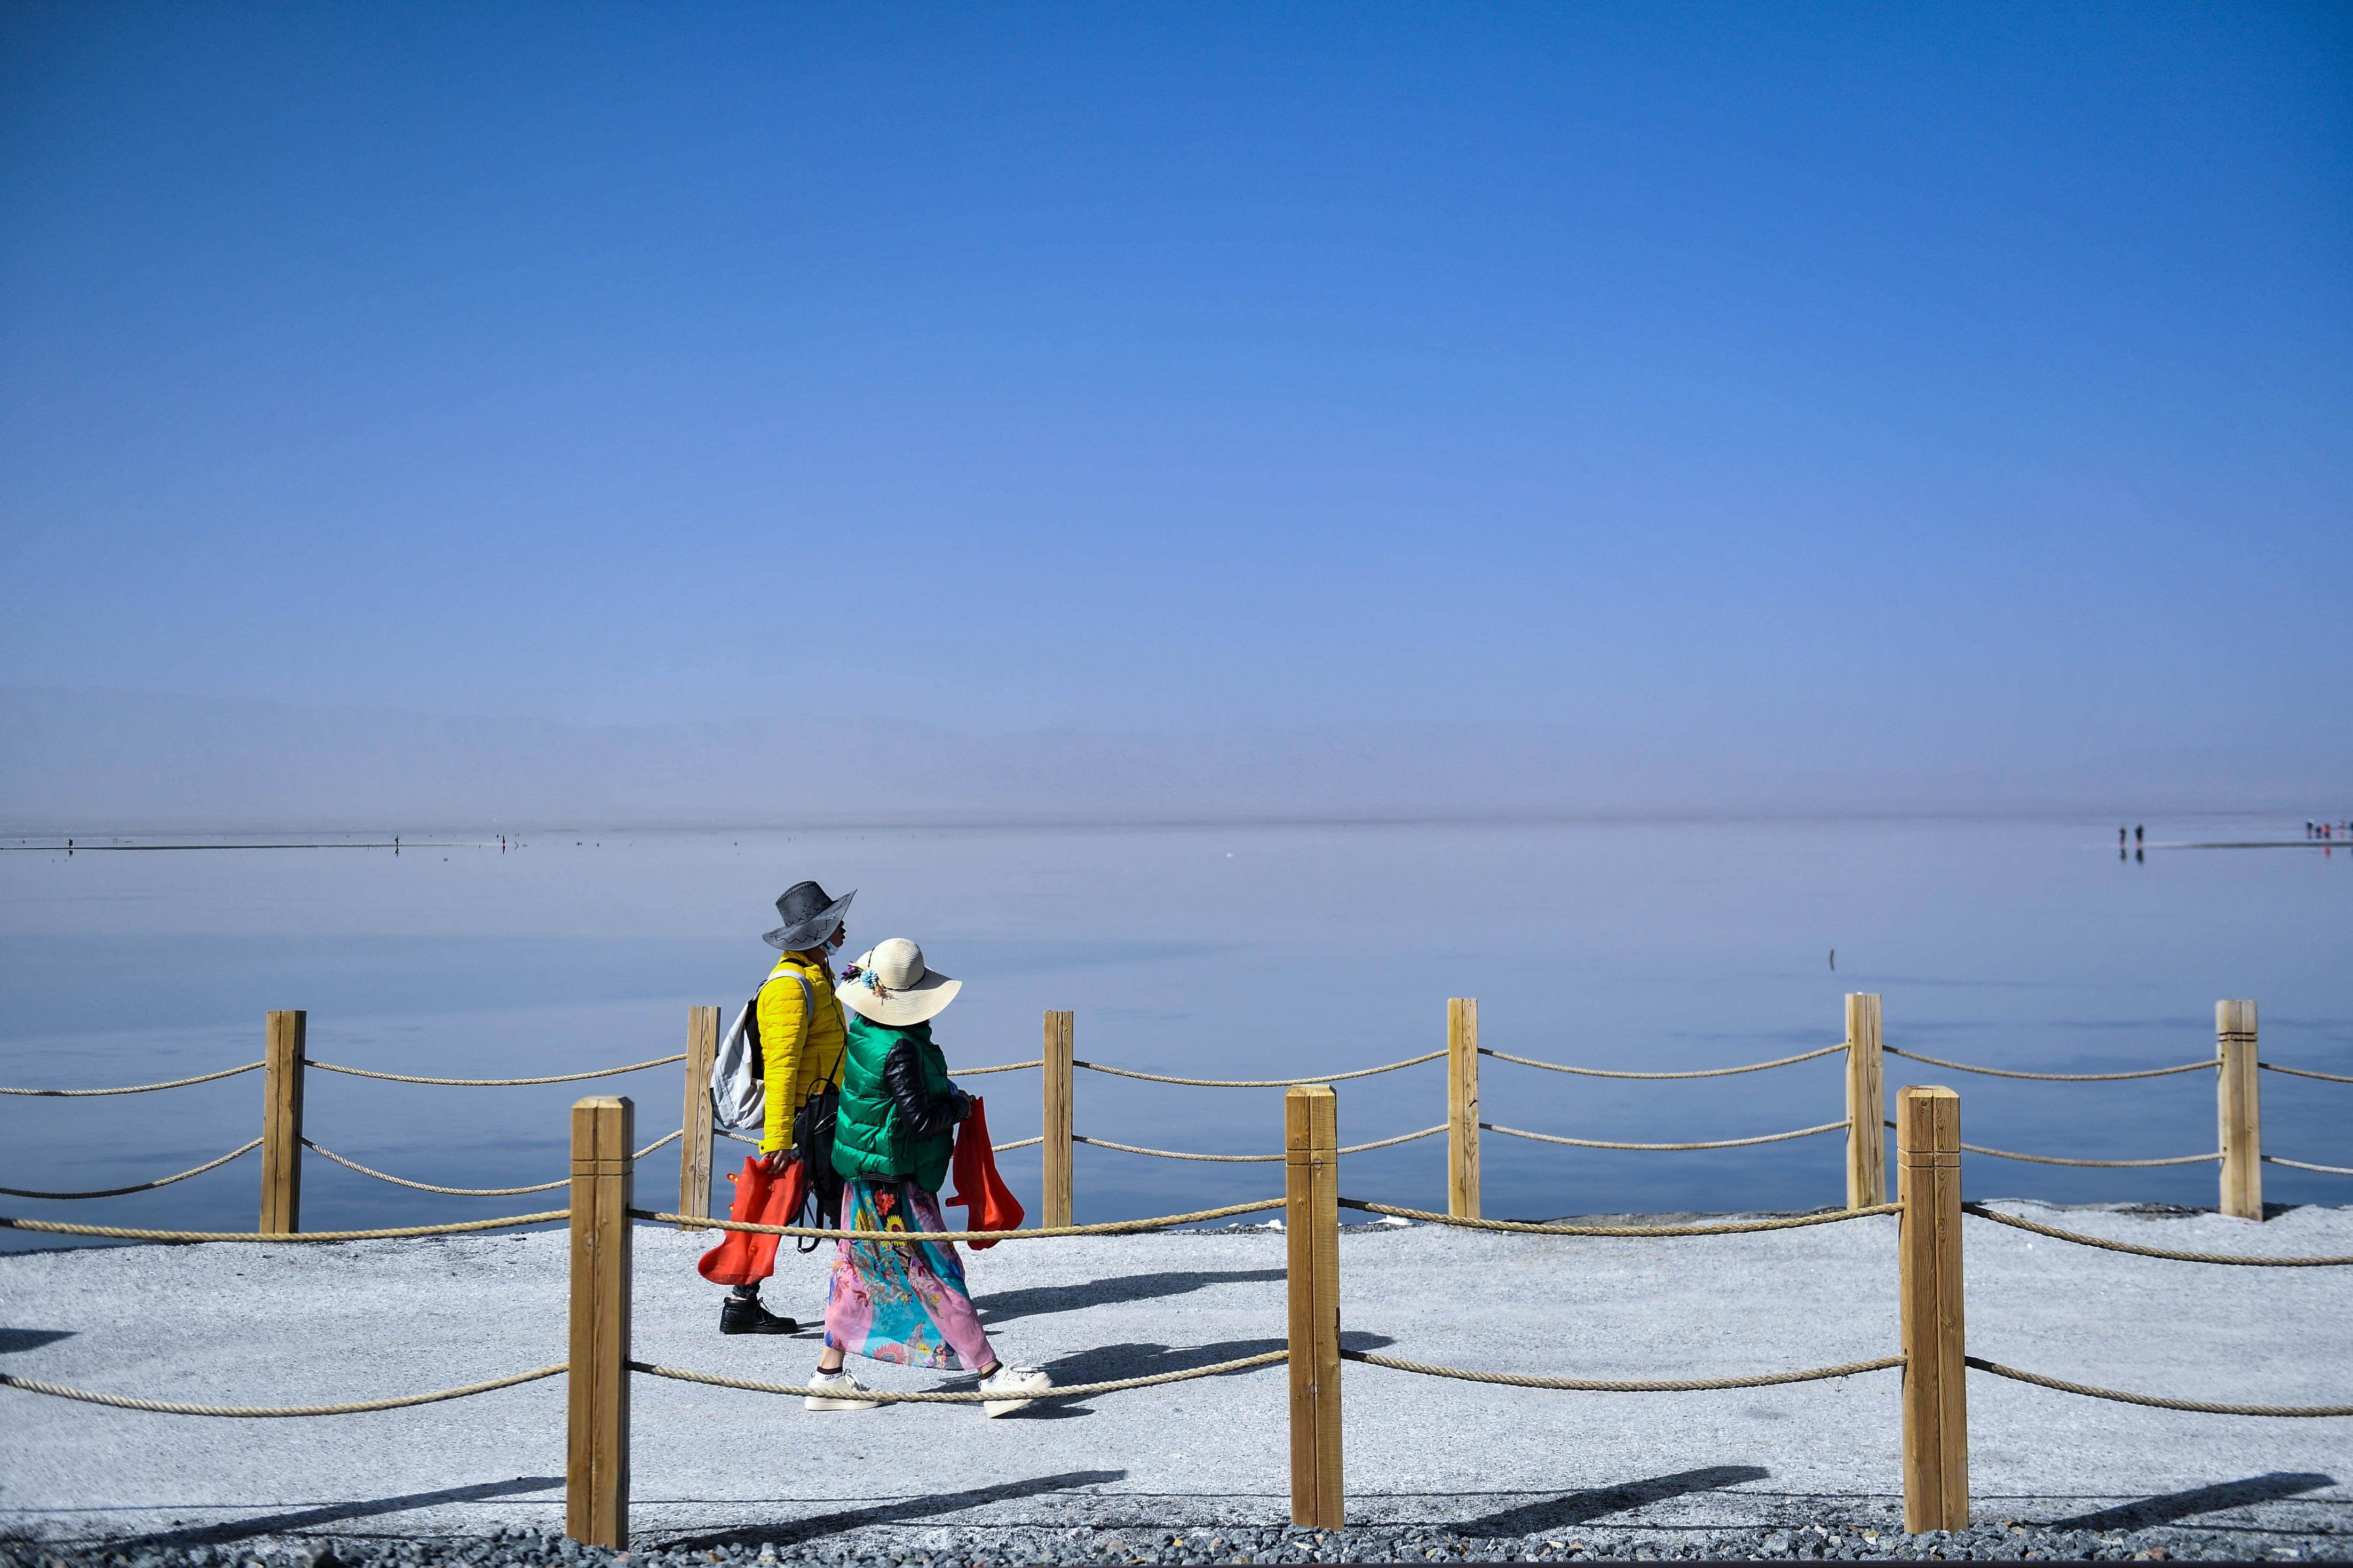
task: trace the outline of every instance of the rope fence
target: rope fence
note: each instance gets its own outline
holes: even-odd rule
[[[1990,1076],[2031,1080],[2080,1082],[2152,1079],[2218,1068],[2220,1058],[2205,1058],[2174,1066],[2149,1069],[2087,1074],[2041,1073],[1989,1067],[1945,1060],[1886,1045],[1884,1053],[1937,1067]]]
[[[200,1165],[173,1174],[145,1182],[118,1188],[79,1192],[51,1192],[0,1186],[0,1194],[50,1200],[76,1200],[111,1197],[160,1188],[219,1167],[260,1146],[263,1140],[258,1137],[245,1144]]]
[[[1681,1226],[1581,1226],[1564,1222],[1522,1222],[1461,1216],[1340,1197],[1337,1206],[1391,1217],[1469,1229],[1504,1233],[1641,1238],[1718,1236],[1794,1229],[1901,1213],[1902,1205],[1894,1203],[1802,1215]]]
[[[841,1229],[789,1226],[774,1226],[632,1208],[626,1210],[631,1219],[754,1234],[911,1246],[925,1243],[1048,1239],[1073,1237],[1139,1234],[1282,1207],[1286,1200],[1277,1197],[1174,1215],[1079,1226],[1048,1226],[1006,1230],[919,1231]]]
[[[2289,1067],[2269,1062],[2259,1062],[2258,1066],[2263,1069],[2304,1078],[2340,1083],[2353,1083],[2353,1076],[2338,1075],[2314,1070]]]
[[[1282,1154],[1217,1154],[1171,1151],[1135,1146],[1074,1133],[1070,1136],[1072,1142],[1161,1158],[1204,1163],[1282,1163],[1286,1157]],[[1389,1138],[1340,1148],[1333,1152],[1340,1155],[1359,1153],[1409,1142],[1447,1131],[1445,1124],[1438,1125]]]
[[[2218,1162],[2225,1157],[2221,1152],[2168,1157],[2113,1160],[2048,1156],[2002,1150],[1964,1142],[1957,1145],[1963,1152],[2030,1163],[2065,1166],[2104,1168],[2141,1168],[2172,1166]],[[1892,1130],[1896,1123],[1889,1120],[1883,1124]]]
[[[532,1077],[498,1079],[470,1079],[431,1077],[390,1073],[342,1065],[304,1058],[302,1066],[366,1079],[415,1084],[461,1087],[516,1087],[585,1080],[619,1075],[686,1060],[684,1052],[613,1068],[572,1073]]]
[[[1234,1089],[1301,1087],[1306,1085],[1335,1082],[1383,1074],[1444,1058],[1450,1053],[1441,1050],[1379,1066],[1341,1073],[1310,1077],[1244,1080],[1212,1079],[1155,1074],[1072,1058],[1071,1066],[1104,1074],[1142,1080],[1186,1086]]]
[[[1579,1147],[1642,1152],[1670,1152],[1708,1150],[1757,1145],[1788,1141],[1846,1129],[1849,1123],[1843,1121],[1788,1131],[1739,1139],[1683,1142],[1636,1142],[1582,1139],[1529,1131],[1484,1121],[1478,1123],[1482,1130],[1537,1142]]]
[[[1601,1380],[1546,1377],[1469,1370],[1343,1349],[1341,1359],[1405,1373],[1490,1384],[1553,1391],[1610,1393],[1685,1393],[1761,1387],[1831,1379],[1904,1367],[1907,1358],[1900,1355],[1788,1373],[1754,1374],[1709,1379],[1656,1380]]]
[[[2104,1238],[2051,1226],[1998,1211],[1978,1203],[1963,1203],[1962,1212],[1991,1222],[2049,1237],[2110,1251],[2171,1260],[2208,1264],[2265,1267],[2330,1267],[2353,1266],[2353,1256],[2322,1257],[2267,1257],[2239,1254],[2213,1254],[2150,1247]]]
[[[2250,1416],[2303,1418],[2353,1415],[2353,1405],[2283,1406],[2232,1404],[2171,1399],[2092,1385],[2027,1372],[1972,1355],[1963,1358],[1968,1367],[2005,1378],[2068,1394],[2147,1407],[2195,1413]]]
[[[309,1244],[453,1235],[516,1227],[568,1219],[569,1210],[562,1209],[520,1215],[415,1226],[357,1230],[288,1233],[244,1232],[206,1232],[92,1226],[0,1215],[0,1228],[49,1234],[78,1235],[116,1239],[176,1243],[229,1242],[234,1243]]]
[[[955,1068],[951,1073],[951,1078],[979,1076],[1039,1068],[1044,1065],[1041,1059],[975,1068]]]
[[[55,1089],[0,1087],[0,1095],[45,1098],[71,1098],[96,1097],[142,1093],[188,1086],[229,1078],[262,1068],[266,1063],[258,1061],[185,1079],[142,1085],[88,1089]]]
[[[2353,1175],[2353,1167],[2343,1167],[2301,1162],[2279,1156],[2263,1155],[2263,1162],[2315,1173],[2345,1175]]]
[[[1131,1378],[1063,1386],[1013,1395],[957,1391],[954,1392],[860,1390],[854,1394],[813,1384],[786,1384],[717,1375],[633,1361],[627,1363],[630,1371],[657,1377],[750,1392],[795,1396],[815,1395],[862,1404],[972,1404],[1002,1401],[1011,1396],[1029,1401],[1068,1400],[1211,1378],[1281,1363],[1290,1359],[1288,1351],[1275,1351],[1197,1368]]]
[[[478,1189],[440,1185],[413,1181],[375,1170],[305,1138],[301,1141],[303,1147],[349,1169],[379,1181],[406,1188],[444,1194],[470,1196],[515,1195],[554,1190],[570,1185],[570,1177],[536,1184],[501,1188]],[[672,1131],[635,1152],[632,1159],[641,1159],[683,1136],[683,1129]]]
[[[551,1377],[568,1371],[568,1363],[560,1363],[527,1372],[453,1388],[380,1399],[301,1406],[244,1406],[185,1403],[112,1394],[35,1380],[0,1373],[0,1386],[94,1405],[154,1414],[232,1418],[273,1418],[342,1415],[411,1407],[464,1398]]]
[[[1720,1068],[1654,1072],[1592,1068],[1535,1059],[1480,1047],[1477,1054],[1549,1071],[1600,1078],[1663,1080],[1708,1078],[1736,1075],[1774,1068],[1842,1052],[1848,1048],[1845,1042],[1777,1059]]]

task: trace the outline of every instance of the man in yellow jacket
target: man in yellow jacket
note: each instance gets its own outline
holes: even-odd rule
[[[765,1106],[761,1150],[770,1173],[780,1176],[804,1152],[794,1146],[795,1114],[822,1086],[839,1083],[846,1041],[844,1022],[834,994],[828,955],[847,940],[842,917],[856,890],[834,900],[814,880],[794,884],[776,902],[783,925],[764,934],[764,941],[783,953],[756,995],[755,1016],[762,1056]],[[736,1285],[723,1306],[721,1332],[791,1334],[799,1327],[794,1319],[768,1312],[759,1300],[759,1284]],[[812,1188],[823,1174],[810,1172]]]

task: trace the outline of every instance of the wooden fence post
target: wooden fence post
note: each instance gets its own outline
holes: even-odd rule
[[[2221,1151],[2220,1206],[2224,1214],[2261,1221],[2263,1215],[2258,1076],[2257,1007],[2254,1000],[2225,1000],[2217,1002],[2219,1146]]]
[[[1288,1089],[1285,1099],[1286,1228],[1293,1522],[1296,1526],[1335,1530],[1345,1526],[1339,1328],[1336,1099],[1329,1086],[1311,1085]]]
[[[1478,1004],[1475,998],[1451,998],[1448,1004],[1448,1210],[1453,1217],[1481,1218],[1479,1044]]]
[[[572,1172],[570,1188],[570,1334],[567,1393],[566,1535],[575,1541],[620,1552],[628,1546],[631,1307],[631,1230],[627,1211],[633,1202],[634,1107],[628,1098],[593,1097],[576,1100],[572,1112]]]
[[[1060,1226],[1072,1225],[1072,1109],[1074,1033],[1073,1013],[1066,1011],[1046,1011],[1043,1016],[1042,1125],[1042,1174],[1043,1189],[1041,1226]]]
[[[1906,1363],[1903,1375],[1903,1464],[1906,1531],[1965,1530],[1968,1523],[1968,1458],[1958,1095],[1948,1088],[1908,1086],[1899,1092],[1896,1116],[1899,1197],[1904,1206],[1899,1220],[1901,1335]]]
[[[1847,1205],[1851,1210],[1885,1203],[1885,1164],[1882,1012],[1882,996],[1870,994],[1846,994]]]
[[[299,1234],[303,1108],[304,1059],[306,1055],[307,1015],[306,1011],[269,1011],[266,1023],[265,1110],[259,1231],[266,1235]]]
[[[710,1088],[718,1041],[720,1009],[715,1006],[691,1006],[685,1064],[685,1083],[682,1121],[679,1213],[702,1218],[709,1215],[713,1152],[713,1118]]]

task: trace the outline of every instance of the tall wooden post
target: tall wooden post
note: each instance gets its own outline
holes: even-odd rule
[[[1072,1225],[1072,1121],[1074,1030],[1073,1014],[1067,1011],[1047,1011],[1043,1016],[1042,1127],[1042,1170],[1043,1190],[1041,1226],[1050,1227]]]
[[[2216,1004],[2219,1069],[2218,1094],[2219,1146],[2221,1151],[2220,1206],[2224,1214],[2260,1221],[2263,1218],[2260,1118],[2258,1087],[2257,1004],[2253,1000],[2223,1000]]]
[[[1850,1209],[1878,1205],[1885,1202],[1885,1167],[1882,1015],[1882,996],[1870,994],[1846,994],[1847,1205]]]
[[[1286,1227],[1293,1521],[1297,1526],[1336,1530],[1345,1524],[1339,1329],[1336,1100],[1328,1085],[1291,1087],[1285,1097]]]
[[[1942,1087],[1905,1087],[1898,1095],[1896,1114],[1899,1197],[1904,1206],[1899,1222],[1901,1335],[1905,1363],[1903,1388],[1903,1462],[1906,1531],[1962,1530],[1968,1526],[1968,1455],[1958,1095]]]
[[[710,1088],[718,1041],[720,1009],[715,1006],[691,1006],[690,1011],[682,1121],[679,1214],[702,1217],[709,1215],[713,1149],[713,1121]]]
[[[1481,1218],[1479,1044],[1478,1004],[1475,998],[1451,998],[1448,1004],[1448,1194],[1450,1214],[1456,1217]]]
[[[592,1097],[576,1101],[572,1111],[572,1173],[570,1187],[570,1339],[567,1393],[566,1535],[577,1542],[617,1551],[628,1548],[631,1244],[628,1209],[633,1202],[634,1107],[628,1098]]]
[[[271,1235],[299,1234],[303,1106],[304,1059],[306,1053],[307,1015],[306,1011],[269,1011],[266,1023],[265,1107],[259,1232]]]

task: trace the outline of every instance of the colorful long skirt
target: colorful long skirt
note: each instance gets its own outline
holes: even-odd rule
[[[884,1362],[927,1368],[977,1370],[994,1359],[967,1290],[957,1249],[953,1242],[902,1244],[839,1241],[824,1318],[827,1346]],[[840,1223],[845,1229],[945,1231],[937,1196],[910,1181],[851,1179],[845,1182]]]

